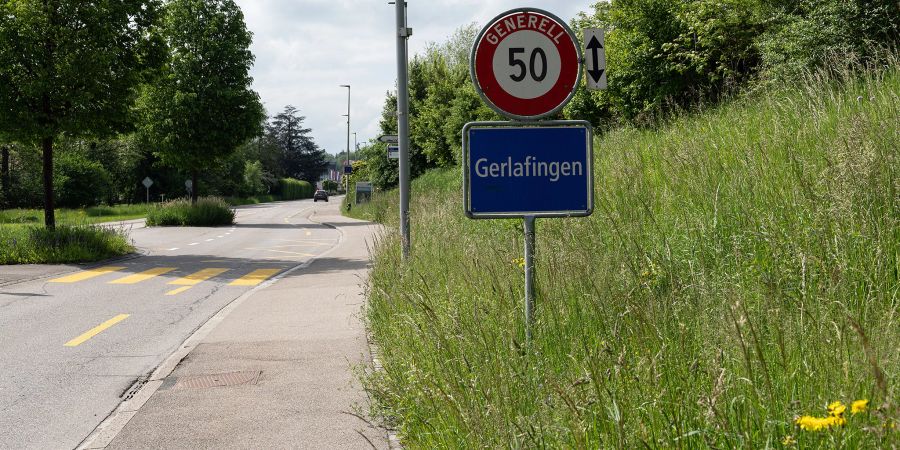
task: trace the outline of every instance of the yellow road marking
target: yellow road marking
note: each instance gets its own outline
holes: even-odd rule
[[[168,283],[170,285],[182,285],[193,286],[213,277],[229,270],[226,268],[207,268],[194,273],[185,277],[174,280]]]
[[[259,248],[247,248],[247,250],[260,250],[272,252],[290,254],[310,257],[317,256],[313,254],[284,251],[271,249]]]
[[[155,268],[136,274],[128,276],[109,282],[109,284],[135,284],[175,270],[177,268],[165,267],[158,267],[160,268]]]
[[[126,319],[131,315],[127,314],[120,314],[75,338],[64,344],[67,347],[74,347],[81,344],[114,325]]]
[[[109,273],[124,269],[126,267],[114,266],[108,266],[84,271],[71,275],[51,280],[49,281],[52,283],[72,283],[89,279]]]
[[[193,286],[183,286],[185,287],[178,288],[170,291],[165,294],[167,296],[173,296],[185,291],[191,288]]]
[[[282,269],[258,269],[228,284],[231,286],[254,286],[259,284],[270,277],[280,272]]]

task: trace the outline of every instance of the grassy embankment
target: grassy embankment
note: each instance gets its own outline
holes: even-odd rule
[[[413,260],[401,265],[396,230],[385,236],[375,250],[366,315],[385,370],[368,376],[366,384],[381,413],[397,426],[409,448],[604,448],[711,447],[715,448],[818,447],[887,448],[900,444],[900,95],[900,71],[894,71],[843,82],[817,80],[675,121],[657,131],[624,129],[596,140],[596,212],[588,219],[538,220],[537,319],[533,348],[524,349],[522,243],[521,220],[472,221],[463,217],[459,170],[432,172],[414,181],[411,207]],[[847,424],[817,431],[800,430],[794,419],[802,415],[827,416],[826,404],[870,399],[868,412],[841,414]],[[395,191],[353,210],[352,215],[397,224]]]

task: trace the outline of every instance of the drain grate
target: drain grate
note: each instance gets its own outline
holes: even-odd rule
[[[240,371],[239,372],[179,377],[173,388],[174,389],[209,388],[216,387],[237,386],[256,385],[261,374],[261,371]]]

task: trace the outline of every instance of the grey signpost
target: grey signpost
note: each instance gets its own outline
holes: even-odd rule
[[[412,33],[412,29],[407,27],[406,12],[406,0],[397,0],[395,3],[397,43],[397,79],[398,85],[397,104],[399,158],[400,220],[400,226],[402,245],[402,256],[405,261],[409,257],[410,247],[409,211],[410,179],[409,131],[408,124],[408,49],[407,42]]]
[[[508,122],[471,122],[462,129],[464,206],[467,217],[478,219],[522,217],[524,222],[526,340],[530,344],[535,311],[534,259],[536,234],[535,223],[537,217],[577,217],[590,215],[593,210],[593,159],[592,128],[586,121],[555,121],[543,119],[560,111],[571,99],[580,82],[583,62],[581,49],[574,34],[565,21],[546,11],[534,8],[517,8],[502,13],[487,23],[475,40],[470,57],[471,78],[483,101],[490,107],[512,120]]]
[[[153,180],[148,177],[144,177],[146,178],[142,181],[142,183],[145,187],[146,191],[146,202],[148,203],[150,202],[149,193],[149,189],[153,184]]]

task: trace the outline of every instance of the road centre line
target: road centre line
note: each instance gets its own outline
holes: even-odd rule
[[[206,239],[206,242],[210,242],[214,240],[215,239]]]
[[[278,273],[284,269],[257,269],[244,276],[229,283],[229,286],[255,286]]]
[[[110,282],[107,284],[134,284],[168,273],[177,269],[173,267],[158,267],[125,277]]]
[[[64,344],[67,347],[75,347],[81,344],[116,324],[126,319],[131,315],[127,314],[120,314],[88,331]]]
[[[180,249],[177,247],[173,248],[171,248],[166,251],[175,251]]]
[[[200,243],[195,243],[197,242],[188,244],[190,246],[194,246],[199,244]]]
[[[89,279],[120,270],[125,269],[125,267],[119,266],[107,266],[101,267],[95,269],[87,270],[71,275],[51,280],[48,282],[55,283],[72,283]]]

